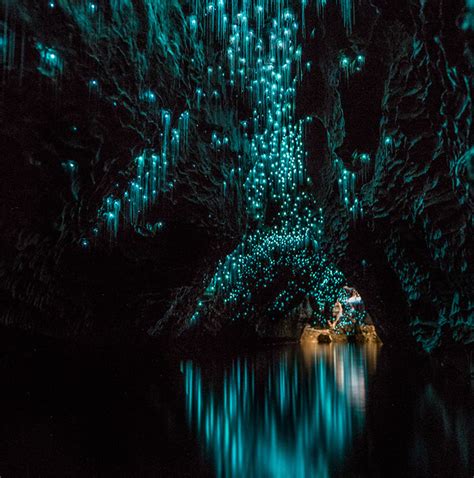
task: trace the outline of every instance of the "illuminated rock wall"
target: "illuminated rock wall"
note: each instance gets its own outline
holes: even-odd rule
[[[395,15],[388,6],[376,5],[360,14],[365,28],[357,28],[349,43],[337,39],[326,30],[322,54],[338,47],[341,52],[338,65],[330,56],[322,67],[326,80],[323,84],[328,99],[323,108],[315,107],[327,133],[326,155],[328,166],[332,161],[334,173],[345,186],[346,177],[356,172],[355,186],[346,187],[347,197],[356,196],[362,218],[351,225],[334,213],[334,237],[348,237],[343,269],[348,273],[353,269],[353,280],[364,282],[371,275],[373,284],[358,285],[362,295],[374,299],[378,292],[389,302],[401,292],[409,305],[404,318],[393,316],[392,321],[406,322],[410,331],[427,351],[453,342],[472,343],[474,321],[472,275],[472,172],[472,85],[469,72],[472,68],[472,57],[467,47],[465,2],[424,2],[406,2]],[[366,59],[360,73],[352,67],[350,78],[344,70],[341,82],[337,74],[346,59],[352,64],[360,55]],[[384,291],[373,285],[385,264],[394,272],[398,283],[387,279]],[[334,191],[328,188],[326,195],[327,207],[334,203]],[[327,171],[315,172],[318,182],[327,183]]]
[[[128,1],[90,2],[52,1],[4,1],[1,45],[4,124],[0,132],[4,154],[0,195],[2,253],[0,259],[0,282],[3,304],[2,323],[47,333],[110,340],[121,338],[218,335],[227,323],[241,321],[264,335],[308,294],[322,303],[334,301],[345,275],[361,292],[385,342],[398,334],[415,336],[427,351],[446,344],[472,342],[472,249],[468,238],[472,236],[471,59],[467,45],[469,13],[464,2],[408,1],[394,7],[381,2],[319,1]]]

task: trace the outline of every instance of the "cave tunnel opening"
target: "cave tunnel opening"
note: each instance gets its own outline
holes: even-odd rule
[[[321,344],[353,342],[362,343],[371,343],[382,344],[373,320],[367,309],[363,298],[355,287],[347,283],[340,288],[334,303],[327,302],[319,303],[310,295],[306,296],[304,300],[298,307],[296,312],[305,325],[303,329],[300,341],[304,343],[316,342]],[[364,262],[363,267],[368,266]]]

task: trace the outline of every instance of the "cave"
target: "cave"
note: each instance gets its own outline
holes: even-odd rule
[[[404,456],[397,469],[400,476],[473,475],[470,441],[474,427],[465,410],[471,405],[474,362],[473,197],[474,161],[472,121],[474,3],[468,0],[14,0],[1,0],[0,241],[0,377],[13,390],[4,397],[5,410],[16,409],[1,431],[0,449],[12,455],[5,476],[319,476],[390,476],[382,461]],[[66,414],[49,390],[60,384],[64,400],[85,408],[69,419],[94,421],[90,447],[70,439],[65,422],[59,423],[68,451],[41,437],[57,433],[52,424],[34,425],[42,414],[38,396],[44,396],[52,416]],[[96,386],[104,402],[114,402],[113,415],[126,414],[125,428],[132,437],[102,451],[97,436],[113,437],[112,418],[106,432],[91,418],[96,406],[81,390]],[[341,405],[332,412],[341,427],[339,435],[314,419],[295,384],[323,410],[328,400]],[[395,436],[404,422],[416,446],[413,457],[401,438],[392,456],[383,434],[383,415]],[[430,424],[452,419],[454,425],[437,442],[429,426],[403,421],[405,408],[423,415]],[[148,419],[165,433],[157,439],[164,452],[155,457],[137,427]],[[319,438],[290,448],[290,429],[299,427]],[[435,456],[449,436],[455,436],[456,448],[443,464]],[[219,390],[232,401],[242,436],[233,435],[229,409]],[[290,401],[299,421],[282,428],[281,415]],[[261,404],[271,408],[264,429],[257,431],[248,424],[262,419]],[[323,455],[302,464],[303,457],[326,439]],[[123,411],[128,403],[151,411],[135,416]],[[182,463],[167,444],[183,448],[189,458]],[[246,392],[253,407],[248,413],[242,383],[257,380]],[[258,466],[249,465],[251,447],[256,449]],[[396,412],[390,409],[390,393],[400,402]],[[118,458],[130,447],[130,464]],[[114,376],[132,398],[123,398]],[[409,397],[398,393],[395,384],[410,391]],[[362,438],[356,442],[351,433],[359,427]],[[51,466],[35,449],[52,456]],[[431,416],[425,410],[433,405],[440,414]],[[69,378],[68,368],[79,377],[78,384]],[[156,438],[148,424],[142,434]],[[452,382],[458,399],[446,392]]]

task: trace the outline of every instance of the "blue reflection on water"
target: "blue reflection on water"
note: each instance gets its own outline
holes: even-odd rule
[[[191,360],[181,364],[185,379],[186,407],[189,424],[194,428],[201,443],[205,444],[206,455],[212,460],[217,477],[331,477],[347,454],[356,435],[363,431],[365,420],[365,407],[369,375],[375,368],[378,352],[377,345],[358,346],[354,345],[308,345],[299,349],[272,351],[237,359],[228,364],[209,364],[202,368]]]

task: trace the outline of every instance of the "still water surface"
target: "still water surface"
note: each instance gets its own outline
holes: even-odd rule
[[[173,477],[239,478],[412,477],[472,477],[472,394],[471,389],[449,382],[450,373],[440,373],[413,356],[404,356],[374,345],[294,345],[214,358],[204,356],[199,360],[173,360],[140,351],[80,350],[55,344],[24,344],[9,340],[0,344],[0,477]]]
[[[259,354],[252,357],[237,358],[224,366],[200,366],[188,361],[182,364],[186,395],[186,407],[188,422],[198,434],[200,442],[213,463],[217,477],[315,477],[326,478],[339,471],[344,457],[350,453],[355,439],[364,430],[369,380],[376,370],[379,348],[375,345],[360,346],[346,345],[308,345]]]

